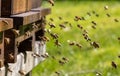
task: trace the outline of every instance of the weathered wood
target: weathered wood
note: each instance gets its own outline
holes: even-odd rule
[[[2,32],[0,32],[0,68],[4,66],[4,33]]]
[[[26,25],[32,23],[41,19],[40,14],[39,12],[33,12],[29,11],[31,12],[21,13],[23,14],[11,15],[12,19],[13,17],[14,27],[17,28],[20,26]]]
[[[31,2],[32,6],[32,8],[37,8],[41,6],[42,0],[31,0],[32,4]]]
[[[2,12],[1,10],[2,17],[7,17],[11,15],[11,14],[15,14],[22,13],[26,11],[26,8],[27,0],[2,0],[2,2],[0,3],[2,3],[1,7],[3,8],[1,8]]]
[[[15,37],[16,39],[14,32],[10,29],[11,30],[6,30],[5,33],[5,38],[8,38],[10,40],[7,42],[5,42],[4,49],[5,54],[4,52],[5,57],[4,55],[5,61],[7,64],[8,62],[11,63],[16,62],[16,58],[18,57],[16,57],[18,53],[18,50],[16,44],[17,46],[17,41],[15,41]]]
[[[31,9],[31,11],[40,12],[41,17],[43,17],[51,13],[51,8],[42,8],[41,7],[37,8]]]
[[[0,18],[0,32],[3,31],[10,29],[13,27],[13,20],[10,18]]]

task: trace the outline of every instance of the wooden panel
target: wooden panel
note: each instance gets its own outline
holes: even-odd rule
[[[16,15],[12,15],[10,16],[14,19],[13,20],[15,26],[13,27],[18,28],[20,26],[29,24],[33,22],[38,21],[40,19],[40,15],[39,12],[27,12],[25,13],[24,13]]]
[[[9,18],[0,18],[0,32],[3,31],[7,30],[13,27],[13,20]]]
[[[41,6],[42,0],[31,0],[32,4],[32,8],[37,8]]]
[[[2,16],[10,16],[12,14],[16,14],[21,13],[26,11],[26,8],[27,0],[2,0],[2,7],[1,5],[2,9],[2,12],[1,10]]]
[[[38,7],[40,8],[31,9],[31,11],[41,12],[40,13],[41,17],[42,17],[51,13],[51,8],[44,8]]]
[[[4,33],[2,32],[0,32],[0,68],[4,66]]]
[[[14,32],[10,29],[11,30],[7,30],[3,33],[5,33],[5,37],[6,39],[4,45],[4,53],[5,51],[4,55],[5,61],[7,64],[8,62],[11,63],[16,62],[16,58],[18,57],[16,57],[18,53],[17,45],[17,41],[15,41],[15,36]]]

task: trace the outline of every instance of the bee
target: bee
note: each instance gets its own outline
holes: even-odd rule
[[[5,37],[4,40],[7,45],[10,43],[10,38]]]
[[[120,55],[118,55],[118,58],[120,58]]]
[[[107,17],[111,17],[111,15],[107,13],[107,15],[106,13]]]
[[[120,40],[120,37],[118,37],[118,40]]]
[[[25,73],[21,70],[18,72],[22,75],[25,75]]]
[[[59,20],[62,20],[62,17],[59,16],[59,18],[58,16]]]
[[[31,28],[36,29],[38,28],[38,27],[35,23],[31,24],[34,26]]]
[[[90,26],[94,29],[96,29],[96,26],[92,25],[94,26]]]
[[[55,45],[60,46],[61,46],[61,42],[60,44],[58,40],[56,40],[55,43]]]
[[[59,76],[60,76],[60,72],[56,72],[58,71],[54,72]]]
[[[56,28],[55,24],[51,23],[48,23],[51,29],[52,28]]]
[[[12,29],[13,33],[17,36],[21,35],[20,34],[19,32],[21,31],[14,29]]]
[[[83,30],[83,31],[86,35],[88,32],[87,30]]]
[[[60,24],[58,25],[62,28],[60,29],[65,28],[66,28],[64,24]]]
[[[82,30],[84,28],[79,24],[76,26]]]
[[[50,54],[46,53],[44,54],[46,58],[50,56],[48,55]]]
[[[54,6],[54,0],[48,0],[49,3],[53,6]]]
[[[95,42],[94,42],[89,43],[96,48],[99,48],[99,44]]]
[[[59,64],[64,65],[66,63],[61,60],[59,60]]]
[[[53,60],[54,58],[56,61],[56,57],[55,56],[51,56]]]
[[[26,36],[30,36],[31,35],[30,31],[28,31],[25,33]]]
[[[77,21],[82,19],[78,16],[75,16],[74,20]]]
[[[87,11],[87,15],[91,16],[92,15],[88,12]]]
[[[85,20],[85,18],[83,17],[81,17],[81,20]]]
[[[13,60],[14,58],[13,53],[10,53],[9,56],[10,60]]]
[[[96,13],[93,9],[92,13],[95,14]]]
[[[101,76],[103,75],[99,72],[95,72],[96,74],[96,76]]]
[[[99,14],[96,14],[96,17],[99,17]]]
[[[82,45],[78,43],[76,43],[76,46],[80,48],[82,48]]]
[[[66,24],[70,23],[67,21],[62,22],[65,24]]]
[[[90,22],[95,25],[96,25],[98,24],[94,21]]]
[[[53,37],[53,39],[57,39],[58,37],[59,36],[55,33],[50,33],[51,37]]]
[[[103,7],[105,8],[103,9],[108,10],[108,6],[107,5]]]
[[[35,56],[40,57],[40,55],[36,53],[34,53]]]
[[[48,37],[44,36],[40,37],[42,36],[38,36],[41,40],[46,41],[50,41],[50,39]]]
[[[72,29],[72,24],[70,23],[69,24],[69,25]]]
[[[64,57],[62,57],[62,61],[63,59],[66,63],[67,62],[70,60]]]
[[[116,69],[117,68],[117,64],[113,61],[111,63],[112,67]]]
[[[50,18],[50,21],[54,21],[53,18]]]
[[[73,46],[74,44],[75,46],[75,42],[70,42],[69,45]]]
[[[114,19],[115,22],[119,22],[119,20],[118,19]]]
[[[13,72],[10,68],[6,69],[10,72]]]

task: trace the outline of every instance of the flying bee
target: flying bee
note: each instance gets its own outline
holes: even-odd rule
[[[84,28],[79,24],[76,26],[82,30]]]
[[[50,56],[49,55],[47,52],[44,54],[46,58]]]
[[[107,17],[111,17],[111,15],[107,13],[107,15],[106,13]]]
[[[69,45],[72,46],[76,44],[74,40],[73,42],[69,42]]]
[[[60,29],[65,28],[66,28],[64,24],[60,24],[58,25],[62,28]]]
[[[114,19],[115,22],[119,22],[119,20],[118,19]]]
[[[64,61],[60,60],[59,59],[59,64],[64,65],[66,63]]]
[[[95,74],[96,72],[96,76],[102,76],[102,73],[101,72],[97,72],[96,70]]]
[[[5,37],[4,40],[6,44],[9,44],[10,42],[10,38]]]
[[[57,76],[60,76],[60,72],[56,71],[55,74],[56,72]]]
[[[94,15],[97,17],[99,17],[99,14]]]
[[[96,29],[96,26],[92,25],[94,26],[90,26],[94,29]]]
[[[118,58],[120,58],[120,55],[118,55]]]
[[[21,34],[19,32],[21,31],[14,29],[12,29],[13,33],[17,36]]]
[[[99,44],[95,42],[92,42],[90,43],[93,47],[98,48],[99,48]]]
[[[25,75],[26,74],[22,71],[24,70],[20,70],[19,72],[21,75]]]
[[[61,46],[61,42],[60,44],[58,40],[56,40],[55,43],[55,45],[60,46]]]
[[[59,16],[59,18],[58,16],[59,20],[62,20],[62,17]]]
[[[67,62],[70,60],[64,57],[62,57],[62,61],[63,59],[66,63]]]
[[[65,24],[66,24],[70,23],[67,21],[62,22]]]
[[[118,37],[118,40],[120,40],[120,37]]]
[[[51,29],[52,28],[56,28],[55,24],[51,23],[48,23]]]
[[[92,13],[95,14],[96,13],[93,9]]]
[[[105,8],[103,9],[108,10],[108,6],[107,5],[103,7]]]
[[[117,68],[117,64],[113,61],[111,63],[112,67],[116,69]]]
[[[87,15],[91,16],[92,15],[88,12],[87,11]]]
[[[85,20],[85,18],[83,17],[81,17],[81,20]]]
[[[74,20],[77,21],[82,19],[78,16],[75,16]]]
[[[13,60],[14,58],[13,53],[10,53],[9,56],[10,60]]]
[[[38,36],[41,40],[46,41],[50,41],[50,39],[48,37],[44,36],[40,37],[42,36]]]
[[[87,30],[83,30],[83,31],[86,35],[88,32]]]
[[[54,6],[54,0],[48,0],[49,3],[53,6]]]
[[[96,25],[98,24],[94,21],[90,22],[95,25]]]
[[[80,48],[82,48],[82,45],[78,43],[76,43],[76,46]]]
[[[52,39],[57,39],[58,37],[59,36],[55,33],[50,33],[50,36],[54,38]]]
[[[50,21],[54,21],[53,18],[50,18]]]
[[[51,56],[53,60],[54,58],[56,61],[56,57],[55,56]]]

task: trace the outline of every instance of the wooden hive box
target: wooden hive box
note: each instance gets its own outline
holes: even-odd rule
[[[13,26],[13,20],[9,18],[0,18],[0,68],[3,67],[4,63],[4,31],[12,28]]]
[[[7,17],[11,15],[12,13],[12,15],[15,14],[22,13],[26,11],[27,7],[26,8],[27,0],[1,0],[1,5],[2,9],[1,7],[1,13],[2,17]]]
[[[27,3],[27,9],[28,11],[34,8],[37,8],[41,6],[42,2],[42,0],[29,0],[27,1],[28,5]]]

